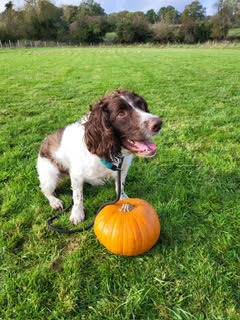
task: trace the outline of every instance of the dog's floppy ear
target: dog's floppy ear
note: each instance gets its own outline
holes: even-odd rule
[[[88,150],[92,153],[106,160],[111,161],[116,155],[120,153],[120,142],[115,133],[110,121],[110,112],[108,108],[108,104],[110,103],[109,99],[104,98],[91,109],[92,109],[87,122],[85,124],[85,140]]]

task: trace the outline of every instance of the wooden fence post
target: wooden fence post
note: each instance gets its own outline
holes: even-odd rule
[[[3,48],[1,39],[0,42],[0,48]]]

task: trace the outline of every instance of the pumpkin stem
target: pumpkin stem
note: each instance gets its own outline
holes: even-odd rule
[[[130,203],[125,203],[123,204],[122,205],[120,209],[119,208],[120,211],[125,213],[128,212],[132,211],[135,207],[135,206]]]

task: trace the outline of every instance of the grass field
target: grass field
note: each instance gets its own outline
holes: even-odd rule
[[[233,28],[229,30],[228,34],[228,38],[231,39],[236,39],[238,38],[239,40],[240,36],[240,28]]]
[[[0,319],[49,319],[126,320],[191,319],[236,320],[240,318],[239,254],[240,222],[239,216],[240,206],[240,46],[233,48],[147,48],[143,47],[109,48],[56,48],[0,50],[0,177],[1,185],[0,198],[1,204],[0,227]],[[149,104],[150,110],[163,118],[164,126],[160,135],[154,139],[158,146],[157,156],[151,159],[135,158],[127,179],[126,190],[129,196],[144,198],[155,207],[160,217],[162,229],[160,239],[156,246],[145,254],[134,258],[117,256],[109,253],[96,239],[93,230],[75,235],[59,235],[47,229],[46,220],[54,213],[39,189],[35,166],[39,146],[44,137],[53,131],[79,119],[88,110],[88,106],[104,94],[120,86],[135,91],[145,97]],[[104,187],[86,186],[84,190],[85,209],[89,223],[101,203],[115,198],[114,183],[109,181]],[[70,180],[65,180],[59,187],[58,191],[67,206],[70,200]],[[64,214],[59,223],[70,228],[69,214]]]

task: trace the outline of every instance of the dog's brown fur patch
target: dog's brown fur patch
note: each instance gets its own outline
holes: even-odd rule
[[[61,164],[58,162],[57,161],[54,156],[54,153],[60,145],[63,133],[65,129],[66,128],[61,128],[63,129],[60,129],[55,132],[47,137],[46,137],[41,146],[40,149],[39,153],[41,157],[44,157],[48,159],[59,169],[60,173],[64,174],[68,174],[68,170]]]

